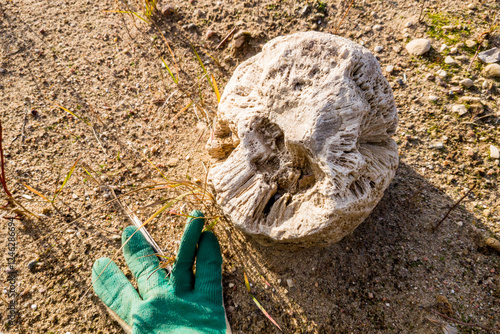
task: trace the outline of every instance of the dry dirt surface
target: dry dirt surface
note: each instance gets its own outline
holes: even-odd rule
[[[500,330],[500,255],[484,244],[485,237],[500,238],[499,162],[490,146],[500,148],[499,80],[482,76],[484,64],[472,58],[481,40],[481,50],[500,46],[499,30],[483,35],[494,26],[500,5],[494,1],[355,0],[351,7],[351,1],[235,1],[177,0],[161,4],[149,23],[123,11],[143,12],[140,1],[0,0],[0,106],[7,185],[17,202],[37,216],[12,212],[4,195],[0,224],[1,272],[0,333],[121,333],[121,328],[109,317],[91,288],[91,265],[100,256],[113,257],[131,278],[119,251],[121,230],[131,223],[120,207],[110,202],[116,194],[143,221],[189,187],[167,188],[179,180],[202,186],[210,161],[204,147],[217,106],[217,98],[193,50],[222,91],[237,65],[257,53],[271,38],[299,31],[316,30],[338,34],[364,45],[376,55],[393,90],[401,119],[396,139],[400,150],[400,168],[374,213],[351,235],[328,248],[290,251],[263,247],[234,230],[223,218],[213,228],[220,240],[224,258],[223,279],[226,311],[234,333],[280,333],[255,305],[245,287],[244,272],[248,275],[253,295],[286,333],[443,333],[443,328],[452,333],[455,326],[460,333],[492,333]],[[201,207],[209,215],[217,213],[211,204],[197,204],[191,195],[151,221],[148,229],[169,256],[176,250],[186,219],[177,215]],[[18,316],[13,326],[8,324],[7,306],[13,270],[17,272],[15,286]],[[415,38],[430,38],[432,47],[424,56],[411,56],[404,47]],[[8,217],[15,217],[16,257],[14,269],[8,266]],[[431,229],[475,183],[475,187],[435,230]],[[459,83],[465,78],[473,80],[469,88]],[[73,165],[75,170],[59,192]],[[465,109],[451,109],[456,104],[463,105]],[[456,63],[444,62],[449,55]],[[175,77],[175,83],[161,58]]]

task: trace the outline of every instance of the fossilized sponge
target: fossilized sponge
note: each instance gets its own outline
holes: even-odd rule
[[[369,50],[351,41],[334,35],[317,32],[304,32],[274,39],[266,44],[261,52],[240,65],[225,88],[219,106],[213,132],[207,146],[209,154],[217,159],[209,171],[209,179],[214,188],[217,201],[225,213],[236,226],[262,243],[297,243],[301,246],[337,242],[352,231],[371,213],[394,176],[398,163],[397,145],[391,137],[395,133],[397,125],[397,111],[390,86],[382,74],[379,64]]]

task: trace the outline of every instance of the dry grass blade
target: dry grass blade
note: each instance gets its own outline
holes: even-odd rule
[[[55,201],[56,198],[59,193],[62,192],[62,191],[64,187],[67,183],[71,177],[77,165],[80,158],[77,158],[77,159],[67,174],[61,186],[55,193],[52,201]]]
[[[137,150],[148,162],[164,179],[168,180],[168,179],[159,169],[151,160],[147,158],[147,157],[142,151],[138,150]]]
[[[248,290],[249,294],[253,301],[260,310],[280,331],[283,331],[276,321],[274,320],[264,308],[258,301],[251,293],[249,281],[245,271],[244,272],[244,277],[246,289]]]
[[[251,291],[250,288],[250,286],[248,278],[246,274],[246,272],[244,272],[244,277],[245,285],[249,293]]]
[[[211,77],[215,93],[216,94],[218,103],[220,103],[221,96],[220,95],[217,84],[213,75],[211,75]]]
[[[190,107],[192,106],[190,105],[194,105],[193,104],[192,100],[189,104],[182,109],[171,119],[170,120],[171,123],[175,120],[185,111]]]
[[[33,188],[24,183],[22,184],[29,190],[43,199],[48,202],[51,203],[52,201],[50,200],[41,193]]]
[[[215,93],[215,88],[213,84],[203,63],[201,59],[193,45],[192,43],[191,46],[191,47],[200,65],[207,80],[214,91]]]
[[[258,301],[251,293],[250,295],[252,299],[256,305],[265,316],[281,331],[283,331],[281,327],[278,324],[269,314]]]
[[[186,196],[191,195],[195,192],[194,191],[190,191],[177,196],[177,197],[170,201],[148,218],[142,225],[143,226],[145,225],[155,218],[160,214],[171,207],[179,201],[186,197]]]
[[[163,58],[164,57],[160,57],[164,65],[172,79],[173,79],[174,83],[178,84],[178,80],[174,75],[167,64]]]
[[[213,229],[218,222],[219,220],[218,216],[217,218],[215,218],[213,222],[212,222],[207,226],[203,229],[203,232],[210,231]]]
[[[148,20],[139,15],[139,13],[131,11],[103,11],[105,12],[118,13],[131,14],[135,16],[146,23],[148,23]]]
[[[80,120],[84,122],[88,125],[91,126],[90,122],[85,119],[82,118],[78,116],[77,115],[66,108],[57,104],[54,103],[54,105],[55,105],[61,109],[75,117]]]

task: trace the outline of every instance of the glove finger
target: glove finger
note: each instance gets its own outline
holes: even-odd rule
[[[215,235],[211,232],[203,232],[199,241],[196,266],[195,290],[210,301],[219,305],[222,304],[222,258],[219,243]]]
[[[98,297],[114,312],[124,321],[128,324],[132,326],[132,309],[133,305],[140,302],[141,300],[137,292],[123,273],[111,259],[107,258],[100,258],[94,262],[92,269],[92,276],[93,288]]]
[[[186,225],[184,233],[181,240],[175,264],[172,270],[171,277],[171,283],[176,291],[184,291],[193,289],[194,281],[194,276],[192,268],[194,264],[197,248],[196,249],[204,224],[203,213],[197,210],[190,213],[190,216],[194,218],[189,218]]]
[[[122,236],[123,252],[126,262],[134,277],[137,281],[139,292],[143,299],[147,299],[149,297],[148,293],[157,286],[162,285],[167,279],[167,275],[165,269],[158,269],[160,262],[151,246],[143,236],[141,232],[137,230],[135,226],[128,226],[123,232]]]

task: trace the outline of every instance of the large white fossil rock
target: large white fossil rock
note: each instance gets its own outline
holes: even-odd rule
[[[236,70],[225,89],[220,102],[213,132],[207,146],[210,155],[217,160],[209,171],[209,178],[215,190],[217,201],[225,213],[238,228],[255,237],[262,243],[297,243],[301,246],[337,242],[352,231],[370,214],[394,176],[398,163],[397,145],[391,137],[395,133],[397,125],[397,111],[390,86],[382,74],[379,64],[369,50],[351,41],[334,35],[317,32],[304,32],[274,39],[264,46],[262,52],[242,63]]]

